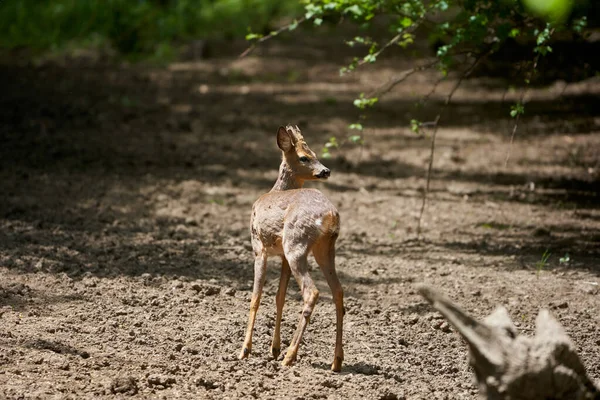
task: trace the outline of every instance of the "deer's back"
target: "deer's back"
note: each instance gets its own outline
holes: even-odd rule
[[[313,242],[323,235],[337,235],[339,231],[339,215],[336,208],[323,193],[315,189],[295,189],[291,190],[269,192],[260,197],[254,204],[251,219],[251,232],[254,249],[260,243],[271,254],[283,254],[282,241],[285,235],[293,236],[294,240],[301,240]]]

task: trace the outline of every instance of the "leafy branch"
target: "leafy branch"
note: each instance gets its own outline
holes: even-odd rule
[[[254,42],[243,52],[239,55],[239,58],[243,58],[250,54],[257,46],[257,45],[266,41],[286,31],[291,31],[295,30],[298,26],[306,21],[306,17],[302,17],[297,20],[294,20],[292,23],[285,25],[278,29],[269,33],[268,35],[263,35],[251,32],[246,35],[246,41],[254,40]]]
[[[429,163],[426,183],[418,219],[417,238],[421,232],[421,223],[430,188],[437,132],[444,113],[462,82],[470,75],[481,59],[498,50],[508,41],[517,39],[521,42],[535,41],[534,56],[525,77],[526,84],[517,103],[512,105],[509,112],[515,122],[511,133],[509,149],[505,162],[505,167],[508,162],[512,145],[518,129],[520,120],[525,111],[525,101],[529,86],[536,73],[541,58],[552,51],[549,41],[557,29],[565,29],[580,35],[588,22],[586,16],[573,16],[565,26],[573,2],[568,0],[545,2],[534,0],[508,1],[469,0],[301,0],[305,8],[304,17],[264,37],[251,34],[249,38],[257,41],[241,56],[247,55],[256,45],[285,31],[294,29],[300,23],[311,20],[316,27],[333,18],[348,19],[360,26],[361,33],[344,42],[350,47],[365,46],[365,54],[361,57],[354,57],[350,63],[340,69],[340,75],[349,73],[366,64],[375,63],[383,53],[395,47],[405,49],[414,43],[419,26],[426,25],[430,31],[430,41],[438,43],[434,59],[401,72],[369,93],[362,93],[353,103],[361,112],[359,122],[349,125],[349,129],[356,132],[340,143],[335,137],[330,138],[323,150],[324,156],[330,156],[330,149],[338,148],[346,142],[362,144],[364,140],[362,136],[365,113],[379,102],[380,98],[419,71],[435,67],[441,72],[441,76],[426,95],[420,100],[423,105],[437,89],[439,83],[447,77],[450,70],[460,68],[464,62],[459,56],[466,54],[469,58],[475,54],[475,60],[460,76],[448,94],[442,108],[433,121],[423,122],[411,118],[410,129],[417,133],[424,129],[432,129]],[[369,36],[369,30],[376,16],[384,16],[391,38],[386,40],[376,40]],[[544,7],[536,9],[543,2]],[[506,91],[502,98],[503,103]]]
[[[547,43],[556,29],[550,27],[549,23],[542,32],[538,34],[537,41],[537,46],[534,48],[535,56],[532,67],[527,73],[525,80],[526,87],[522,91],[519,101],[511,107],[510,116],[515,119],[509,143],[509,148],[505,160],[504,167],[507,167],[518,126],[521,115],[523,115],[525,111],[525,97],[530,87],[530,84],[534,74],[537,70],[537,67],[541,56],[546,54],[552,51],[552,49]]]

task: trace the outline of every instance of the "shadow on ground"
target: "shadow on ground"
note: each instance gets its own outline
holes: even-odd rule
[[[212,207],[206,215],[195,215],[194,207],[162,217],[157,212],[159,198],[181,182],[196,181],[204,188],[226,184],[255,194],[269,189],[279,156],[272,137],[278,124],[296,121],[310,133],[312,143],[324,142],[330,134],[340,134],[326,129],[312,132],[313,127],[321,127],[334,117],[351,121],[358,114],[350,102],[329,102],[330,92],[317,93],[320,99],[285,103],[272,94],[233,91],[201,94],[197,85],[211,79],[211,75],[199,72],[182,79],[176,73],[128,68],[77,68],[0,66],[0,83],[5,93],[0,101],[1,136],[0,163],[0,252],[3,264],[26,273],[44,270],[78,276],[88,273],[103,276],[154,274],[178,275],[246,284],[252,275],[249,251],[246,247],[246,218],[227,218],[228,207],[250,208],[251,201],[239,202],[236,194],[198,194],[198,200]],[[552,178],[517,174],[444,171],[436,179],[500,186],[526,185],[530,180],[551,191],[525,196],[512,196],[505,190],[484,194],[501,200],[550,205],[565,201],[583,209],[595,209],[599,206],[597,182],[562,176]],[[596,132],[600,98],[585,95],[554,101],[530,101],[527,111],[539,115],[544,124],[531,134],[546,135],[567,129],[585,133]],[[448,110],[447,127],[479,126],[485,114],[485,123],[507,120],[507,105],[500,102],[455,101]],[[427,108],[415,112],[412,100],[391,100],[372,112],[369,123],[376,128],[392,128],[406,125],[409,117],[425,119],[441,107],[441,100],[432,100]],[[404,178],[425,176],[425,169],[400,161],[369,160],[343,164],[338,160],[331,165],[364,176]],[[514,236],[505,243],[443,243],[448,249],[502,254],[511,253],[511,243],[523,240]],[[551,247],[561,250],[574,247],[591,233],[576,234],[577,227],[565,227],[570,245],[554,240]],[[598,230],[580,251],[597,256]],[[427,148],[427,140],[406,140],[407,148]],[[547,245],[540,241],[518,251],[538,252]],[[284,90],[276,95],[303,97],[302,91]],[[222,219],[221,231],[215,231],[205,220],[217,221]],[[357,188],[333,183],[332,190],[349,191]],[[177,201],[178,192],[165,201]]]

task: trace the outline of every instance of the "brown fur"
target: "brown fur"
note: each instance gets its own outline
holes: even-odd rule
[[[279,127],[277,135],[277,142],[283,157],[279,172],[279,176],[271,191],[261,196],[253,205],[251,220],[251,232],[252,244],[255,256],[255,272],[254,285],[245,340],[239,359],[247,357],[251,350],[253,329],[265,279],[267,260],[268,256],[279,256],[282,260],[280,283],[276,298],[277,310],[276,321],[271,349],[272,356],[278,358],[280,351],[280,326],[286,291],[290,276],[294,276],[300,287],[304,302],[303,311],[297,328],[283,362],[284,365],[289,365],[295,361],[301,340],[319,295],[319,293],[310,276],[307,257],[312,252],[331,289],[336,307],[336,338],[335,355],[331,370],[340,371],[343,358],[342,340],[343,310],[343,292],[335,270],[335,243],[339,233],[340,220],[337,208],[317,189],[302,189],[304,182],[308,180],[326,179],[329,175],[329,170],[319,162],[314,152],[308,147],[297,126]]]

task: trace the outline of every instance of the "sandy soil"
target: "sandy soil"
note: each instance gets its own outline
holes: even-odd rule
[[[253,352],[249,360],[239,361],[254,272],[247,225],[253,201],[273,185],[279,161],[274,134],[281,123],[299,124],[310,146],[318,152],[331,135],[343,138],[350,134],[346,127],[361,117],[351,100],[361,91],[368,91],[419,60],[390,57],[356,75],[339,78],[340,52],[338,43],[307,37],[300,42],[271,43],[243,61],[234,58],[237,49],[221,50],[212,59],[179,63],[160,68],[79,61],[67,65],[2,63],[0,76],[0,397],[15,399],[143,398],[436,399],[476,399],[477,394],[464,343],[418,295],[414,286],[422,281],[440,288],[479,318],[503,303],[524,334],[530,334],[539,308],[551,308],[575,343],[592,379],[600,380],[600,107],[598,78],[576,83],[559,82],[529,91],[527,108],[505,167],[512,122],[507,112],[521,89],[505,92],[506,82],[480,77],[465,82],[440,122],[430,197],[422,223],[422,239],[417,241],[415,231],[429,156],[430,136],[409,131],[410,119],[433,120],[454,80],[442,83],[425,106],[415,107],[418,97],[429,92],[437,76],[427,71],[396,87],[366,118],[364,146],[345,145],[324,162],[333,172],[329,183],[315,183],[339,208],[342,219],[337,262],[346,297],[345,362],[341,374],[330,373],[335,337],[335,314],[330,292],[317,267],[313,275],[322,294],[294,366],[286,369],[267,355],[274,324],[278,263],[273,259],[255,330]],[[288,346],[302,303],[292,279],[283,318],[282,347]],[[546,249],[550,255],[546,263],[540,263]]]

